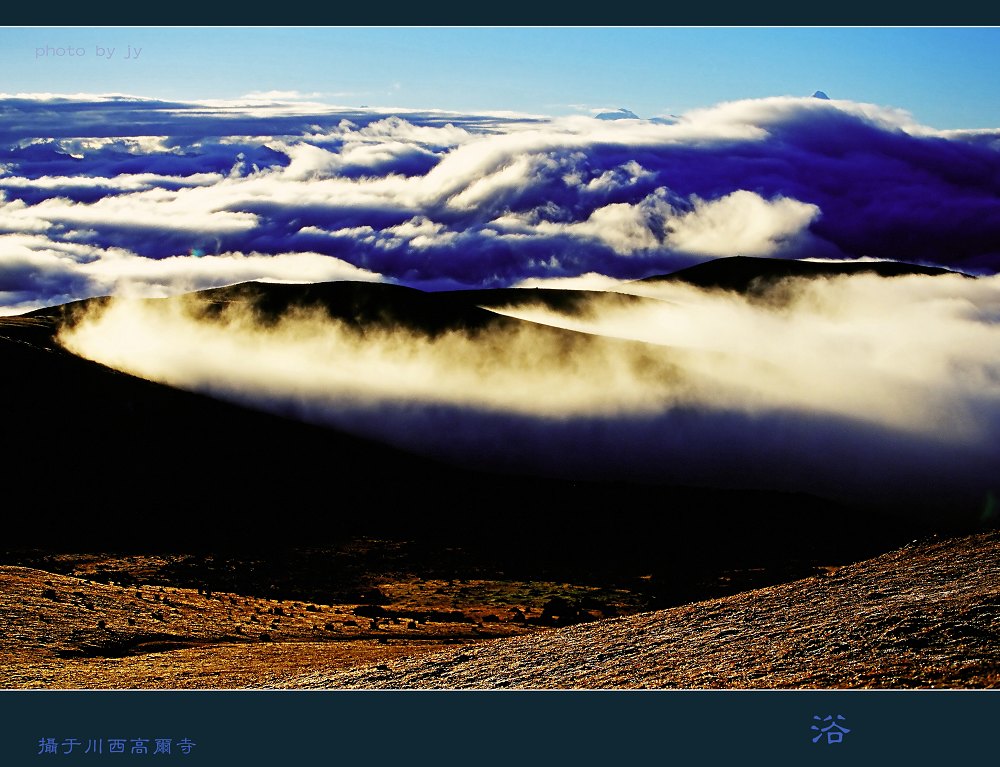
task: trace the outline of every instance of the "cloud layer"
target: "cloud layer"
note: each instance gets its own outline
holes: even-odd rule
[[[623,279],[667,272],[705,259],[728,255],[896,259],[991,274],[1000,266],[1000,130],[940,132],[921,127],[900,110],[844,101],[783,97],[726,103],[666,121],[558,118],[339,108],[260,94],[234,102],[181,103],[124,97],[27,95],[0,97],[0,311],[14,312],[85,296],[130,290],[162,294],[245,279],[313,280],[363,277],[428,288],[501,286],[591,274]]]
[[[886,278],[858,275],[839,279],[789,280],[761,298],[674,284],[622,284],[615,289],[642,296],[628,301],[618,292],[593,292],[570,313],[532,304],[490,307],[498,320],[475,332],[460,330],[428,336],[405,326],[355,327],[316,311],[294,311],[269,324],[239,305],[207,318],[197,300],[118,301],[66,331],[61,339],[72,351],[137,375],[357,433],[457,463],[580,479],[595,478],[800,491],[939,514],[967,513],[997,488],[1000,447],[1000,278],[924,277]]]

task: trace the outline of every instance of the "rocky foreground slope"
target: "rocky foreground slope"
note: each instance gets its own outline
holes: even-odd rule
[[[339,671],[322,671],[296,676],[275,686],[290,688],[821,688],[997,687],[1000,675],[1000,531],[960,538],[924,540],[881,556],[798,581],[665,610],[475,645]]]

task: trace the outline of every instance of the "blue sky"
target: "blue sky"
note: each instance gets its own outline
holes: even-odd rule
[[[938,129],[1000,127],[1000,84],[994,76],[1000,62],[1000,28],[262,28],[100,28],[0,28],[0,56],[4,92],[116,92],[171,99],[231,98],[251,92],[278,90],[320,94],[315,99],[338,104],[447,109],[459,111],[508,110],[557,115],[605,107],[627,107],[641,116],[675,114],[727,100],[778,95],[807,95],[820,88],[833,97],[909,109],[919,121]],[[58,48],[83,50],[83,56],[52,55]]]

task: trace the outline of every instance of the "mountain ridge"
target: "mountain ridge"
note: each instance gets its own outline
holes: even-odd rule
[[[636,281],[641,283],[680,282],[703,288],[719,288],[743,293],[763,290],[785,279],[797,278],[810,279],[829,278],[861,274],[870,274],[885,278],[891,278],[912,275],[939,276],[954,274],[973,279],[971,275],[943,268],[893,261],[812,261],[743,256],[733,256],[714,259],[667,274],[649,276]]]

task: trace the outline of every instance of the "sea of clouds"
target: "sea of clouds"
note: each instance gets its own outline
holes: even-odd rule
[[[781,97],[724,103],[668,119],[607,121],[584,116],[553,118],[507,114],[466,115],[442,112],[337,108],[313,103],[263,98],[223,102],[178,103],[119,96],[59,96],[39,94],[0,97],[0,312],[13,313],[93,295],[116,293],[160,295],[254,279],[300,282],[344,279],[383,280],[428,289],[504,286],[593,274],[624,280],[670,271],[711,258],[730,255],[831,258],[883,258],[940,265],[974,273],[995,273],[1000,262],[1000,131],[937,131],[921,126],[900,110],[847,101]]]

